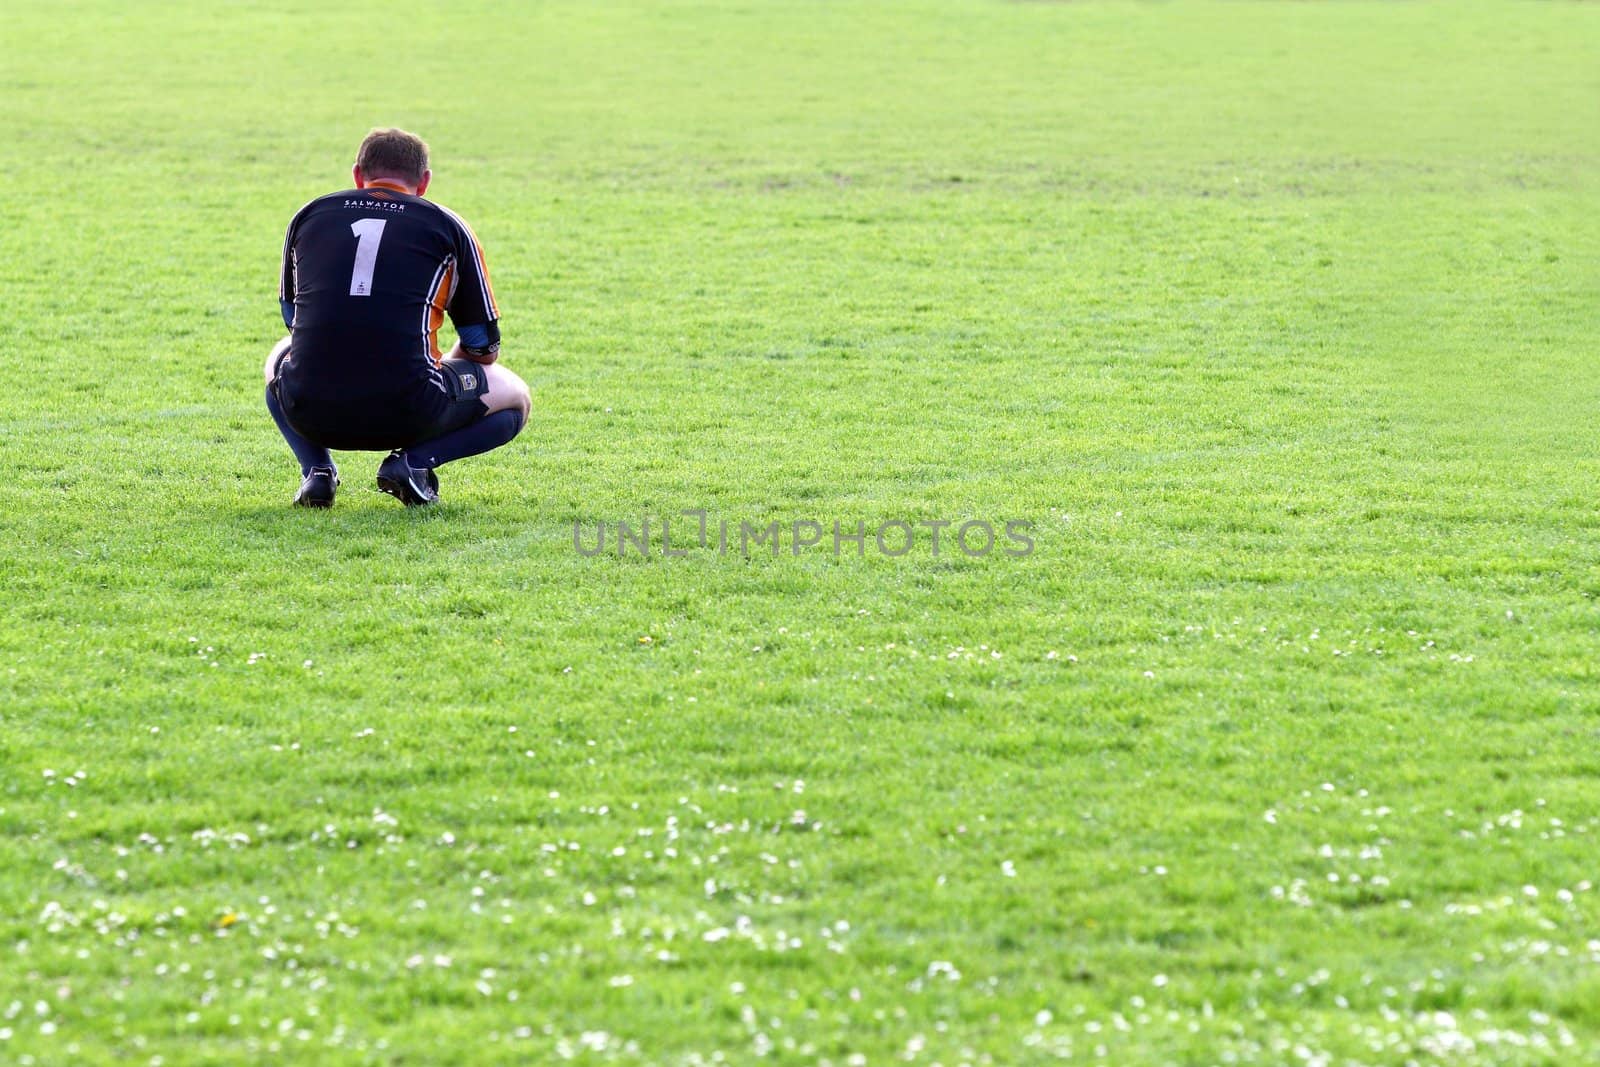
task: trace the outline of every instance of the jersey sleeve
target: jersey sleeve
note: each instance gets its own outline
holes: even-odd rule
[[[296,269],[294,243],[297,230],[302,219],[312,205],[308,203],[298,211],[291,221],[286,231],[282,252],[279,299],[281,312],[286,326],[292,329],[294,317],[294,306],[297,289]]]
[[[457,331],[463,349],[467,354],[480,357],[493,355],[498,352],[500,341],[498,326],[499,313],[493,294],[486,260],[480,242],[466,222],[451,212],[449,216],[455,225],[457,241],[456,260],[458,277],[448,309],[451,321]]]

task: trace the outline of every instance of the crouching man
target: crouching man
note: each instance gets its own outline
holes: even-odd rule
[[[450,210],[423,198],[431,178],[427,146],[419,137],[398,129],[378,129],[362,142],[353,169],[354,189],[325,195],[303,206],[287,228],[279,300],[290,335],[273,347],[265,366],[267,408],[301,466],[303,482],[293,501],[297,506],[331,507],[340,480],[328,449],[388,451],[377,471],[377,487],[412,507],[438,500],[437,466],[503,446],[519,433],[530,414],[530,391],[519,377],[499,364],[499,317],[482,248],[470,227]],[[436,334],[447,314],[459,339],[454,348],[442,357]]]

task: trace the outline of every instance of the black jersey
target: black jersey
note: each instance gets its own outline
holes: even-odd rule
[[[291,361],[284,368],[284,387],[296,393],[335,393],[385,399],[404,397],[420,387],[440,388],[437,331],[447,313],[469,355],[491,355],[499,349],[498,315],[481,246],[468,225],[447,208],[380,182],[314,199],[295,214],[285,238],[279,297],[292,330]]]

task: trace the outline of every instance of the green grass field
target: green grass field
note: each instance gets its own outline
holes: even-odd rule
[[[845,1064],[1600,1063],[1600,446],[1600,5],[1585,3],[737,3],[708,4],[51,4],[0,11],[0,277],[13,343],[0,371],[0,582],[0,1063],[748,1063]],[[282,331],[274,294],[282,228],[304,200],[341,187],[367,127],[394,122],[431,140],[437,199],[470,218],[490,251],[510,365],[533,386],[536,418],[512,447],[443,470],[443,504],[411,512],[370,488],[377,455],[340,454],[345,489],[328,514],[289,508],[299,474],[262,408],[260,364]],[[598,523],[658,521],[696,507],[733,524],[1033,521],[1031,556],[932,554],[925,527],[905,557],[831,550],[583,556]]]

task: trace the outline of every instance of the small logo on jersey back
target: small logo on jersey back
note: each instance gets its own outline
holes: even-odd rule
[[[477,384],[477,377],[471,373],[461,373],[460,378],[463,389],[468,390],[472,390],[476,388]]]

